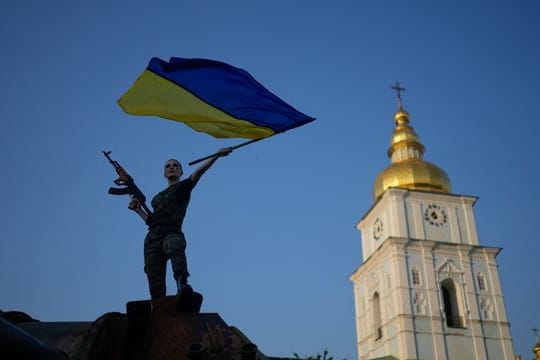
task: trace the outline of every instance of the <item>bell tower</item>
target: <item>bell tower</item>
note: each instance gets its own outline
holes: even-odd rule
[[[391,164],[376,177],[373,187],[374,203],[357,225],[362,241],[362,263],[350,277],[354,287],[358,359],[439,359],[443,360],[514,359],[513,349],[496,260],[500,248],[479,245],[473,208],[477,197],[452,193],[449,177],[442,169],[423,159],[425,149],[410,122],[409,113],[404,110],[400,94],[405,90],[397,83],[392,88],[398,92],[398,109],[394,116],[395,126],[388,151]]]

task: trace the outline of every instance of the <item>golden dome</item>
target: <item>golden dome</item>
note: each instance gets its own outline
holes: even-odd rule
[[[373,188],[374,198],[376,199],[386,191],[389,187],[397,187],[401,188],[425,190],[447,193],[451,191],[450,181],[446,173],[441,169],[435,165],[426,161],[415,159],[410,159],[404,161],[393,163],[378,175],[375,181]]]
[[[373,187],[374,200],[377,200],[388,188],[393,187],[424,190],[446,193],[451,192],[451,186],[449,178],[445,172],[435,165],[422,159],[425,149],[421,143],[418,136],[414,130],[409,124],[409,115],[403,108],[399,97],[399,106],[398,110],[394,116],[395,126],[388,151],[388,155],[392,162],[385,170],[378,174]]]

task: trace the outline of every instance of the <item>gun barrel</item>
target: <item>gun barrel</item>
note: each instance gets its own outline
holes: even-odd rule
[[[104,156],[107,158],[110,163],[114,164],[114,162],[110,157],[111,151],[103,151]]]

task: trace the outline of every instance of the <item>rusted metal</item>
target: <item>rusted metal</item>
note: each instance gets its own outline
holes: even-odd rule
[[[68,360],[68,355],[57,350],[52,349],[19,327],[0,317],[0,358],[7,359],[32,359],[55,360]]]
[[[257,350],[258,350],[256,345],[252,343],[246,343],[241,346],[240,352],[241,356],[241,360],[256,360],[257,356]]]
[[[206,350],[203,344],[199,343],[194,343],[189,345],[187,351],[187,355],[188,359],[193,360],[204,360],[205,356],[205,350]]]
[[[177,313],[175,296],[163,297],[153,308],[149,300],[129,302],[126,306],[126,314],[118,313],[106,313],[93,322],[50,323],[32,322],[24,322],[17,324],[17,328],[22,329],[55,353],[64,352],[68,356],[61,358],[49,358],[53,360],[75,359],[80,360],[222,360],[268,360],[241,331],[229,325],[216,313]]]

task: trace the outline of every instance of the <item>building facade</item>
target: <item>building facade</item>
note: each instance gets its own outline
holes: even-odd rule
[[[357,224],[362,240],[362,264],[350,277],[354,288],[358,356],[360,360],[377,358],[466,360],[487,359],[515,359],[496,258],[501,248],[480,245],[476,229],[473,207],[477,197],[452,193],[449,178],[443,170],[423,159],[424,147],[409,122],[409,115],[403,108],[398,86],[399,106],[394,118],[396,124],[388,153],[392,163],[376,177],[374,188],[374,204]]]

